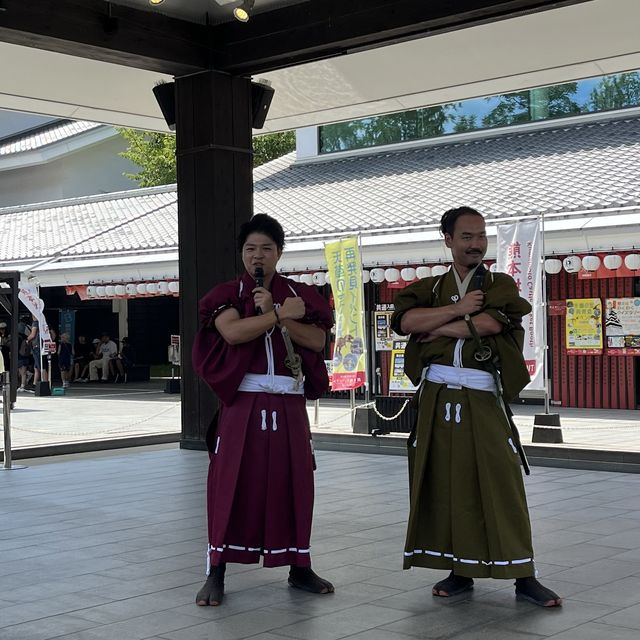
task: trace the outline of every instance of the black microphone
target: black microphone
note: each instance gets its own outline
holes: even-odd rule
[[[264,287],[264,271],[262,267],[256,267],[254,274],[254,278],[256,287]],[[256,310],[258,315],[262,315],[262,311],[260,307],[257,307]]]
[[[482,290],[484,281],[485,274],[487,273],[486,267],[481,263],[476,269],[469,284],[467,291],[468,292],[475,290]]]

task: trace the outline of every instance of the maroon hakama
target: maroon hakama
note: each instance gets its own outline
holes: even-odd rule
[[[209,546],[208,559],[213,566],[228,562],[258,563],[262,554],[264,567],[288,565],[310,566],[310,538],[314,495],[312,442],[304,398],[318,398],[329,385],[322,354],[295,345],[296,351],[302,356],[305,379],[305,395],[237,391],[245,373],[266,374],[272,360],[274,375],[291,376],[284,364],[286,351],[280,331],[276,326],[267,341],[264,335],[248,343],[229,346],[216,330],[214,322],[218,314],[228,308],[236,308],[242,317],[255,315],[251,291],[255,286],[253,279],[246,273],[241,279],[220,285],[202,299],[200,307],[204,326],[194,344],[193,360],[195,369],[211,387],[222,401],[216,435],[210,439],[210,461],[207,490]],[[333,322],[329,305],[313,288],[275,275],[270,286],[275,305],[296,294],[304,299],[306,311],[304,321],[328,330]]]

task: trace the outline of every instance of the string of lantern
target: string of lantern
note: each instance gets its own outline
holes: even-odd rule
[[[127,283],[88,285],[86,288],[86,295],[88,299],[103,299],[126,298],[157,296],[177,296],[180,290],[178,281],[166,281],[162,281],[140,282],[139,283],[131,282]]]
[[[603,266],[607,269],[613,271],[620,269],[624,265],[629,271],[636,271],[640,270],[640,254],[636,253],[630,253],[624,256],[617,254],[607,254],[602,258],[597,255],[585,255],[581,257],[578,255],[570,255],[562,259],[552,257],[545,260],[545,271],[549,274],[553,275],[561,272],[563,268],[568,273],[577,273],[582,270],[590,272],[595,272]]]
[[[624,265],[630,271],[640,271],[640,253],[629,253],[625,255],[616,254],[598,255],[570,255],[562,259],[554,257],[546,258],[544,264],[546,273],[551,275],[560,273],[563,269],[568,273],[577,273],[581,271],[595,272],[602,266],[608,270],[615,271]],[[377,267],[362,270],[362,279],[363,283],[373,282],[377,284],[402,282],[409,283],[419,279],[441,276],[448,271],[450,265],[441,263],[431,266],[423,265],[415,267],[407,266],[401,268],[393,267]],[[330,285],[328,273],[323,271],[312,272],[283,274],[293,281],[321,287],[326,285]],[[494,262],[486,266],[490,271],[495,272],[498,265]]]

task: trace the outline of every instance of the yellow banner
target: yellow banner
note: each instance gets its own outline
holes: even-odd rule
[[[600,298],[587,298],[585,299],[567,299],[566,304],[566,347],[568,355],[598,355],[602,353],[603,343],[602,318],[602,304]]]
[[[350,390],[365,385],[365,362],[364,305],[362,279],[362,266],[357,237],[349,237],[324,245],[335,308],[336,320],[336,335],[333,356],[333,370],[331,384],[332,390]]]

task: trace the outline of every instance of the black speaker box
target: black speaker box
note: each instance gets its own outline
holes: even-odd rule
[[[271,86],[257,82],[252,82],[251,86],[252,102],[252,128],[259,129],[263,128],[275,90]]]
[[[175,83],[171,82],[172,83],[162,83],[154,86],[153,91],[164,118],[171,130],[174,131],[176,126],[175,105]]]

